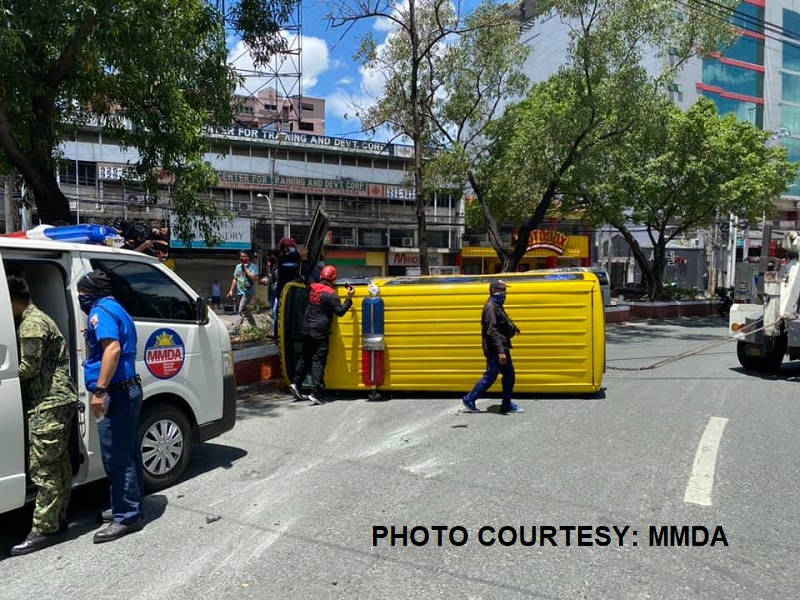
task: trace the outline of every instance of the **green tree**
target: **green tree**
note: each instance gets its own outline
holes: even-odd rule
[[[55,180],[59,145],[83,125],[98,126],[124,146],[138,150],[140,157],[134,171],[154,194],[158,169],[165,169],[176,176],[173,200],[182,236],[190,236],[192,213],[213,223],[217,208],[198,193],[216,181],[212,171],[202,158],[208,145],[202,126],[231,121],[231,96],[238,78],[227,64],[226,26],[250,45],[257,63],[263,63],[285,44],[278,31],[297,0],[238,0],[225,9],[225,3],[200,0],[10,0],[2,2],[3,20],[0,41],[0,162],[5,170],[16,169],[32,193],[41,222],[70,221],[69,203]]]
[[[588,164],[582,181],[578,182],[579,196],[588,216],[597,224],[608,223],[617,228],[629,245],[645,279],[650,283],[650,296],[656,299],[662,292],[667,243],[697,228],[711,225],[717,214],[733,214],[745,220],[757,220],[774,210],[773,199],[784,192],[794,179],[798,167],[788,161],[786,148],[767,144],[770,134],[731,115],[720,117],[712,100],[703,98],[685,112],[664,97],[659,103],[651,107],[652,120],[630,133],[591,169]],[[644,226],[653,245],[652,262],[631,233],[633,225]]]
[[[647,107],[656,93],[673,78],[677,68],[700,48],[718,48],[730,39],[733,30],[708,11],[688,7],[685,13],[676,13],[672,2],[663,0],[553,0],[552,8],[570,28],[570,44],[564,65],[549,79],[533,86],[527,98],[507,111],[490,131],[492,142],[486,157],[477,170],[478,176],[474,185],[477,200],[468,211],[468,224],[488,227],[493,246],[503,263],[503,270],[515,270],[526,251],[529,234],[560,201],[564,182],[582,169],[584,163],[605,152],[639,123],[648,122]],[[643,59],[654,48],[661,48],[672,57],[657,76],[651,77],[642,65]],[[519,236],[511,248],[502,244],[497,223],[510,222],[518,226]],[[733,2],[726,0],[720,6],[732,6]]]
[[[447,57],[455,57],[449,50],[461,37],[508,23],[503,10],[491,10],[484,6],[473,16],[462,14],[459,3],[454,4],[451,0],[408,0],[404,3],[397,3],[393,0],[333,0],[328,18],[333,27],[348,27],[361,20],[380,18],[392,25],[384,45],[379,45],[370,33],[364,37],[357,57],[367,69],[381,74],[385,80],[381,94],[372,105],[357,114],[368,132],[386,126],[397,136],[407,136],[412,142],[414,149],[413,177],[416,196],[415,207],[419,240],[421,274],[429,274],[426,211],[426,162],[437,149],[437,137],[441,130],[431,117],[435,114],[443,116],[442,96],[451,91],[458,92],[447,80],[453,69],[445,64]],[[439,186],[443,181],[434,181]]]
[[[519,23],[509,18],[506,7],[485,3],[476,9],[465,21],[467,32],[446,48],[442,54],[431,87],[436,90],[428,115],[432,126],[430,145],[432,152],[425,169],[430,181],[453,192],[463,192],[467,181],[472,189],[479,187],[475,169],[488,148],[487,133],[508,102],[525,94],[530,85],[530,79],[521,71],[531,47],[520,41]],[[490,235],[498,230],[495,225],[489,228]]]

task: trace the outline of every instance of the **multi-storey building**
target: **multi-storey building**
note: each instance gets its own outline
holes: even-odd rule
[[[214,278],[229,282],[235,252],[240,249],[254,249],[262,260],[283,236],[304,244],[315,208],[321,203],[330,215],[331,225],[325,251],[325,261],[336,266],[344,275],[363,276],[413,274],[419,263],[417,224],[414,212],[415,196],[409,175],[413,154],[409,146],[236,126],[211,129],[208,133],[212,143],[206,158],[218,172],[218,185],[207,193],[217,201],[218,206],[234,215],[232,222],[221,231],[226,243],[216,248],[203,248],[200,239],[193,242],[191,251],[172,235],[172,253],[178,273],[200,290],[208,287]],[[71,209],[79,221],[111,221],[116,218],[143,219],[165,226],[170,224],[169,192],[171,181],[165,174],[157,203],[125,175],[127,166],[137,159],[136,153],[103,136],[99,130],[84,128],[73,141],[64,142],[59,176],[62,188],[71,201]],[[438,269],[458,265],[463,230],[463,208],[459,197],[436,193],[428,210],[428,241],[432,266]]]
[[[242,127],[258,129],[266,129],[289,132],[302,132],[318,135],[325,135],[325,99],[309,97],[293,98],[280,97],[276,90],[269,88],[252,95],[234,95],[234,122]]]

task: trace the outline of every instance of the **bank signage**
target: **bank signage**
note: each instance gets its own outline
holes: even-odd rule
[[[268,131],[237,126],[239,127],[206,127],[206,132],[211,138],[251,142],[259,142],[289,145],[295,147],[302,147],[318,149],[331,149],[336,151],[408,158],[413,157],[413,147],[376,141],[345,139],[304,133]]]
[[[252,244],[251,237],[251,220],[242,218],[237,218],[230,221],[224,221],[218,226],[217,236],[223,241],[218,245],[208,247],[204,241],[202,236],[196,227],[191,246],[194,249],[215,249],[238,250],[249,250]],[[170,244],[171,248],[186,248],[188,247],[182,240],[175,238],[176,226],[176,216],[172,215],[170,221]]]
[[[388,263],[391,266],[404,266],[417,267],[420,263],[420,256],[419,251],[398,251],[396,252],[389,252]],[[439,253],[429,252],[428,256],[429,260],[429,266],[443,266],[443,255]]]

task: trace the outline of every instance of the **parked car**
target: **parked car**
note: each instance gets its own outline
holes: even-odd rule
[[[624,300],[634,300],[643,299],[648,296],[648,287],[640,283],[630,282],[612,289],[612,295]]]
[[[610,279],[607,271],[604,269],[596,267],[562,267],[557,269],[558,271],[569,272],[587,271],[595,274],[598,278],[600,285],[601,293],[603,298],[604,306],[609,306],[611,303],[611,298]]]

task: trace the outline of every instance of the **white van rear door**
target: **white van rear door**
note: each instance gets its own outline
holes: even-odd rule
[[[0,254],[0,513],[23,506],[25,500],[24,419],[18,370],[17,342],[5,272]]]

